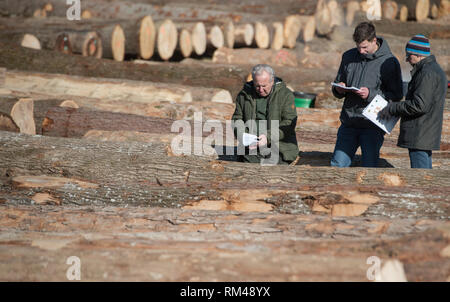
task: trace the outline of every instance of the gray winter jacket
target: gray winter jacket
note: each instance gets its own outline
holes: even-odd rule
[[[341,123],[349,127],[360,128],[379,128],[362,115],[362,111],[372,100],[378,93],[387,100],[396,101],[400,101],[403,96],[401,71],[399,62],[392,54],[388,45],[387,41],[380,37],[377,37],[379,48],[374,54],[363,55],[358,52],[357,48],[350,49],[343,54],[339,70],[335,80],[336,83],[343,82],[348,86],[353,86],[358,88],[366,86],[369,90],[369,97],[365,100],[350,92],[343,94],[338,93],[333,86],[332,92],[336,98],[345,98],[340,116]]]
[[[417,149],[422,150],[439,150],[442,130],[444,105],[447,89],[447,80],[446,75],[437,62],[433,54],[416,64],[411,72],[412,78],[408,86],[408,91],[404,102],[390,104],[388,108],[390,115],[401,116],[400,131],[397,145],[400,147]]]

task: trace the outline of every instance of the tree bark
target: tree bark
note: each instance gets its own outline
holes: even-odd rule
[[[89,130],[126,131],[135,131],[147,133],[170,133],[170,127],[174,121],[169,119],[165,119],[153,117],[149,117],[102,111],[93,111],[82,108],[53,107],[49,109],[43,122],[42,127],[42,134],[48,136],[80,138],[84,136]]]
[[[400,5],[405,5],[408,9],[408,19],[415,20],[419,21],[419,22],[424,20],[428,17],[430,9],[430,1],[428,0],[396,0],[396,2]]]
[[[277,51],[270,49],[256,49],[242,48],[238,49],[220,48],[215,51],[212,60],[212,62],[226,64],[224,63],[233,64],[249,64],[254,65],[262,63],[277,66],[290,66],[294,67],[298,65],[296,54],[291,51],[284,49]]]
[[[62,203],[98,204],[105,205],[113,203],[155,206],[179,205],[197,198],[211,200],[217,199],[217,192],[227,187],[238,189],[249,188],[256,189],[290,191],[303,188],[333,191],[332,186],[356,190],[360,188],[371,188],[376,192],[383,190],[394,192],[408,191],[423,196],[442,194],[450,189],[448,170],[419,170],[412,174],[410,169],[371,169],[363,168],[339,169],[328,167],[269,167],[231,162],[219,162],[212,160],[215,156],[172,156],[167,148],[167,144],[95,142],[69,138],[39,137],[20,135],[10,132],[2,132],[0,138],[0,156],[4,159],[0,163],[1,176],[7,174],[11,177],[34,175],[41,175],[71,178],[94,186],[83,189],[80,185],[64,185],[54,191],[48,191],[58,196]],[[441,212],[440,216],[447,211],[448,201],[442,199],[432,204]],[[403,202],[395,202],[394,196],[390,196],[389,204],[402,207]],[[36,192],[52,188],[38,188]],[[294,197],[287,197],[286,202]]]
[[[20,128],[16,125],[14,121],[10,115],[0,111],[0,131],[19,132],[20,132]]]
[[[373,23],[376,28],[377,33],[384,34],[389,34],[395,36],[407,37],[410,38],[418,33],[420,33],[426,36],[431,39],[446,39],[446,33],[450,32],[450,24],[440,24],[424,23],[410,22],[406,23],[396,20],[385,20],[375,21]]]

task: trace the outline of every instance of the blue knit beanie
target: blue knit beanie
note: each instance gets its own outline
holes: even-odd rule
[[[411,54],[418,55],[426,57],[426,56],[430,56],[430,46],[429,39],[427,38],[423,35],[415,35],[407,44],[405,50],[407,54]]]

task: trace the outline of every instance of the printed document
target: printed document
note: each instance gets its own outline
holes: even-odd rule
[[[349,87],[345,86],[335,83],[331,83],[332,86],[340,87],[340,88],[350,91],[358,91],[361,89],[354,87]]]
[[[250,145],[258,142],[258,137],[255,135],[250,134],[246,133],[243,133],[243,144],[244,146],[248,146]]]
[[[391,116],[387,119],[380,119],[377,113],[387,106],[388,102],[381,96],[377,95],[371,102],[363,111],[362,114],[371,121],[387,133],[390,134],[390,133],[396,124],[400,117]]]

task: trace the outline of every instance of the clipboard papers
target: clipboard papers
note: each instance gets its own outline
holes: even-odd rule
[[[359,91],[360,89],[356,87],[349,87],[337,84],[338,83],[331,83],[332,86],[339,87],[347,91]]]
[[[250,134],[246,133],[243,133],[243,144],[244,146],[248,146],[250,145],[258,142],[258,137],[255,135]]]
[[[387,119],[380,119],[377,113],[387,106],[388,102],[380,95],[376,95],[369,105],[363,110],[362,114],[376,125],[386,132],[389,135],[392,130],[396,124],[399,119],[399,117],[392,116]]]

